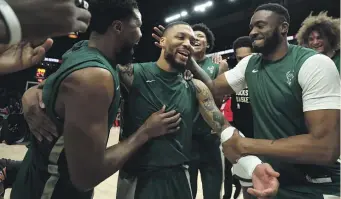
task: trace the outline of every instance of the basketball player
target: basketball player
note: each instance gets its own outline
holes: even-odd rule
[[[192,153],[193,159],[189,165],[189,172],[191,184],[191,189],[193,194],[193,198],[195,198],[197,193],[197,180],[199,169],[202,182],[203,194],[205,199],[220,199],[221,190],[223,179],[223,172],[222,155],[220,147],[220,141],[218,136],[211,134],[212,129],[205,121],[202,117],[199,111],[198,111],[194,119],[192,142]],[[214,36],[211,30],[203,23],[192,25],[192,26],[196,39],[194,45],[193,57],[201,68],[213,79],[214,79],[220,74],[227,71],[227,64],[216,64],[213,62],[211,57],[207,57],[205,53],[210,53],[214,47]],[[221,107],[219,103],[217,107]]]
[[[236,67],[212,81],[199,66],[193,67],[189,65],[194,75],[205,82],[216,97],[226,94],[238,93],[247,86],[249,90],[250,100],[254,118],[254,136],[258,139],[243,138],[236,134],[223,144],[223,150],[227,158],[232,162],[246,154],[260,155],[264,162],[268,162],[282,174],[279,180],[281,184],[276,198],[308,198],[312,199],[323,198],[323,195],[329,195],[340,196],[340,164],[336,162],[340,154],[340,82],[338,73],[334,63],[329,57],[319,54],[312,50],[294,45],[289,45],[287,40],[290,18],[287,9],[280,5],[268,3],[258,7],[251,19],[250,26],[250,36],[253,40],[253,51],[261,53],[248,56],[239,62]]]
[[[322,53],[326,55],[332,59],[337,67],[337,68],[340,73],[340,18],[335,18],[327,16],[327,12],[322,12],[315,16],[311,14],[304,20],[301,27],[298,32],[296,37],[300,46],[301,45],[313,49],[320,53]]]
[[[201,113],[204,119],[219,136],[224,129],[224,132],[231,127],[215,104],[214,100],[208,89],[202,82],[195,80],[187,82],[184,78],[182,74],[187,61],[194,51],[193,47],[196,41],[194,33],[190,25],[184,22],[174,22],[166,28],[160,41],[160,45],[162,49],[160,56],[157,62],[140,63],[124,67],[120,66],[121,81],[127,89],[123,114],[123,129],[120,140],[123,141],[139,128],[154,110],[158,110],[162,104],[166,104],[168,108],[173,108],[181,113],[180,132],[172,135],[167,135],[151,140],[134,155],[128,161],[120,171],[117,192],[117,199],[142,199],[146,198],[151,199],[173,199],[175,198],[188,199],[192,198],[187,170],[187,165],[190,160],[190,156],[193,126],[194,124],[193,119],[198,110],[198,104]],[[267,164],[259,164],[253,172],[253,177],[260,175],[268,176],[257,183],[265,186],[258,191],[256,196],[266,196],[273,195],[276,191],[276,172],[258,174],[264,167],[272,168]],[[264,184],[266,178],[271,181]],[[215,185],[221,187],[221,182]],[[256,183],[254,187],[259,187]]]
[[[133,48],[141,38],[141,15],[135,0],[107,0],[91,4],[92,22],[92,30],[89,41],[82,41],[77,43],[63,55],[63,62],[58,71],[47,79],[43,89],[43,100],[46,106],[46,113],[56,124],[59,136],[51,142],[44,140],[40,142],[33,138],[22,164],[11,193],[11,198],[15,199],[58,198],[83,198],[88,199],[93,198],[93,188],[121,168],[134,152],[150,139],[178,130],[179,115],[175,111],[165,112],[164,106],[154,113],[126,140],[106,149],[109,132],[117,113],[120,101],[120,95],[119,78],[116,69],[116,63],[127,64],[132,60]],[[30,89],[24,95],[33,95],[31,99],[35,100],[37,89]]]
[[[28,41],[46,39],[47,37],[67,35],[70,32],[84,32],[87,30],[91,17],[90,12],[86,10],[88,7],[88,3],[84,0],[64,0],[60,1],[50,0],[8,0],[10,1],[0,0],[0,44],[16,44],[22,40]]]
[[[198,111],[194,118],[195,122],[193,129],[192,152],[192,160],[189,166],[189,170],[191,185],[191,189],[193,194],[193,198],[195,198],[197,193],[197,183],[198,171],[200,171],[202,182],[204,198],[220,198],[222,181],[223,181],[223,167],[221,154],[219,137],[215,135],[211,134],[212,129],[205,121],[202,117],[199,111]],[[193,57],[201,68],[213,79],[228,70],[228,66],[226,60],[221,60],[215,64],[214,58],[207,57],[205,54],[211,52],[214,46],[214,35],[210,29],[206,25],[201,23],[192,25],[192,28],[196,37],[196,40],[194,44],[194,48]],[[153,32],[152,36],[159,42],[164,31],[164,27],[160,25],[160,26],[154,28],[155,34]],[[215,100],[219,107],[222,100]],[[156,41],[155,45],[161,48],[160,43]]]

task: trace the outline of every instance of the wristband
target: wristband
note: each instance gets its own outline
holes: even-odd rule
[[[221,143],[223,143],[232,137],[233,134],[236,129],[235,127],[231,126],[228,127],[222,132],[220,138],[221,136]],[[239,132],[240,136],[245,137],[240,131]]]
[[[6,25],[9,37],[9,41],[8,44],[16,44],[20,42],[22,38],[22,31],[21,26],[19,20],[16,15],[12,8],[10,7],[6,1],[2,0],[0,0],[0,12],[4,20],[5,25]]]
[[[248,175],[248,176],[252,177],[252,175],[256,167],[260,164],[262,164],[262,162],[257,156],[249,155],[247,156],[241,157],[237,162],[245,171]]]

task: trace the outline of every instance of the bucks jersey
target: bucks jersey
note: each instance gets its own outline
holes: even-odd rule
[[[252,109],[251,107],[249,95],[248,88],[246,88],[241,91],[235,94],[231,95],[231,107],[233,114],[233,120],[235,127],[239,130],[247,137],[252,138],[253,136],[253,124]]]
[[[128,96],[124,96],[124,109],[123,118],[124,124],[122,133],[120,139],[124,140],[137,131],[153,113],[159,111],[165,104],[167,112],[173,110],[181,114],[180,130],[175,133],[157,137],[149,141],[133,155],[125,165],[124,170],[130,173],[133,172],[154,170],[160,168],[169,167],[177,165],[181,165],[189,161],[189,154],[191,145],[193,121],[194,115],[198,105],[196,98],[196,93],[195,88],[192,82],[187,82],[180,73],[174,72],[167,72],[158,67],[155,62],[134,64],[134,79]]]
[[[308,133],[304,115],[302,96],[302,89],[298,78],[300,70],[305,61],[313,56],[317,54],[312,50],[294,45],[289,45],[288,54],[278,61],[269,61],[262,59],[262,56],[258,54],[252,56],[248,62],[245,73],[245,77],[249,90],[249,95],[252,106],[254,122],[254,137],[258,139],[263,139],[274,140]],[[282,187],[289,186],[298,186],[303,183],[314,183],[314,179],[324,179],[334,182],[339,182],[340,168],[338,162],[333,166],[323,166],[303,164],[293,164],[277,159],[262,157],[263,161],[271,164],[281,175],[279,179]]]
[[[193,131],[194,136],[199,135],[206,135],[211,133],[211,129],[212,129],[206,122],[201,115],[199,111],[198,111],[196,115],[194,120],[195,122],[194,126]],[[198,64],[209,76],[212,80],[216,78],[218,76],[219,70],[219,64],[217,64],[213,63],[212,58],[208,57],[205,58],[205,59],[199,62],[198,63]]]
[[[334,57],[333,55],[332,59],[337,67],[337,68],[340,74],[340,50],[338,50],[337,52],[336,50]]]
[[[82,192],[78,191],[71,183],[67,165],[64,147],[64,137],[63,134],[51,142],[44,141],[40,143],[33,136],[31,142],[31,146],[28,150],[24,159],[11,194],[11,198],[17,199],[28,198],[26,199],[49,198],[53,199],[68,198],[81,198],[88,199],[92,198],[93,190]],[[112,75],[115,86],[119,85],[119,80],[118,75],[115,69],[107,59],[96,49],[88,47],[88,41],[81,41],[73,46],[70,50],[63,55],[63,63],[56,73],[47,78],[43,91],[43,100],[46,106],[46,113],[55,123],[60,131],[63,127],[63,121],[59,118],[55,112],[55,106],[60,84],[65,78],[73,72],[79,70],[89,67],[98,67],[108,70]],[[108,123],[109,131],[115,119],[119,105],[120,92],[118,87],[113,98],[112,103],[108,112]]]

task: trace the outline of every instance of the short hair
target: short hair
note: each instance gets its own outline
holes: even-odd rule
[[[194,31],[200,31],[204,33],[207,39],[207,42],[210,47],[206,50],[206,53],[208,53],[212,51],[214,47],[215,38],[213,33],[205,24],[201,23],[197,24],[192,25],[193,32]]]
[[[298,44],[303,46],[308,47],[308,42],[309,36],[312,31],[316,31],[320,33],[322,37],[323,37],[327,38],[332,49],[332,50],[336,50],[340,49],[340,18],[334,18],[326,15],[329,13],[325,11],[324,12],[320,12],[317,16],[313,16],[312,13],[303,21],[301,26],[297,34],[296,33],[296,38],[298,42]]]
[[[108,27],[111,25],[113,21],[118,20],[122,20],[127,19],[134,16],[134,9],[138,9],[138,3],[134,0],[90,0],[89,5],[89,10],[92,16],[89,29],[98,33],[103,34],[107,31]]]
[[[271,11],[277,13],[279,15],[280,15],[282,22],[288,22],[286,23],[290,24],[290,16],[288,10],[283,6],[279,4],[275,3],[266,3],[268,4],[263,4],[259,6],[256,8],[255,12],[263,10]]]
[[[251,51],[253,47],[252,43],[253,43],[251,38],[248,36],[244,36],[237,38],[233,43],[233,49],[236,54],[236,49],[243,47],[247,47],[251,48]]]
[[[181,21],[174,21],[176,22],[172,22],[168,24],[165,28],[163,32],[163,35],[165,35],[168,30],[177,25],[186,25],[190,26],[187,22]]]

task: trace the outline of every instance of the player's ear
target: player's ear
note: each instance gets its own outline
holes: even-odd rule
[[[160,40],[160,45],[162,48],[166,45],[167,39],[165,37],[161,37]]]

